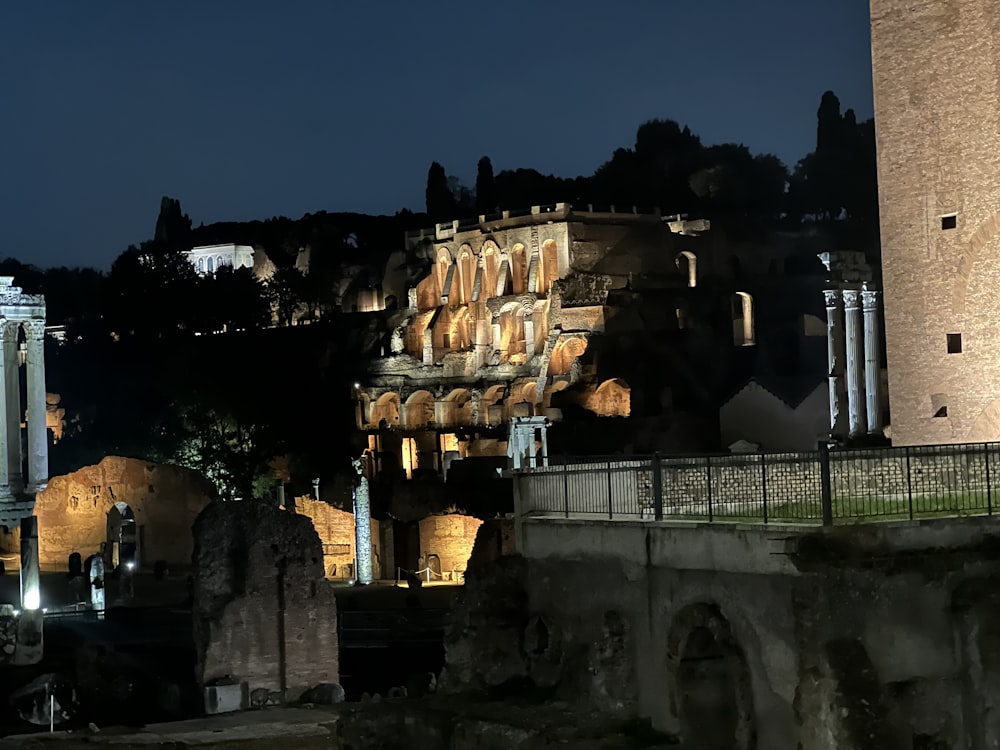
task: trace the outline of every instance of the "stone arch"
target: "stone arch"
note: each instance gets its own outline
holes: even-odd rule
[[[953,310],[956,315],[962,315],[965,311],[967,295],[973,268],[986,246],[1000,235],[1000,210],[981,224],[973,234],[968,243],[964,252],[958,257],[952,291],[952,298]]]
[[[569,386],[569,382],[565,380],[561,380],[552,384],[552,387],[546,388],[543,397],[543,409],[551,409],[552,399],[555,394],[566,390]]]
[[[107,527],[106,560],[111,570],[124,566],[131,570],[140,563],[139,557],[137,525],[134,512],[130,506],[124,502],[118,501],[111,505],[107,513]]]
[[[581,336],[561,337],[553,348],[548,365],[547,374],[551,376],[567,375],[575,361],[587,350],[587,339]]]
[[[516,243],[511,251],[511,286],[513,294],[522,294],[528,291],[528,263],[526,249],[522,243]]]
[[[610,417],[630,417],[630,387],[623,379],[608,379],[598,386],[591,401],[590,409],[599,416]]]
[[[447,426],[464,426],[472,424],[472,393],[467,389],[459,388],[452,391],[445,397],[444,401],[447,405],[446,412]]]
[[[484,391],[481,401],[480,411],[481,419],[484,423],[491,425],[499,425],[504,421],[501,401],[502,402],[506,386],[502,384],[492,386]],[[495,411],[495,419],[490,416],[490,408],[496,406],[501,407]]]
[[[210,256],[208,256],[206,264],[206,269],[207,273],[214,273],[215,268],[214,259]]]
[[[442,338],[440,346],[445,349],[451,351],[465,349],[473,345],[472,337],[473,331],[470,312],[468,306],[463,306],[455,310],[442,321]]]
[[[500,309],[498,317],[500,328],[500,342],[501,362],[508,362],[512,355],[526,355],[524,317],[524,308],[519,302],[511,301],[506,304]]]
[[[454,259],[450,250],[446,247],[440,247],[436,253],[434,267],[435,286],[439,297],[449,295],[454,284],[454,277],[449,281],[449,270],[454,263]]]
[[[497,286],[499,281],[500,255],[500,249],[493,240],[487,240],[484,244],[481,250],[481,261],[483,265],[483,291],[480,296],[482,300],[498,296]]]
[[[682,250],[676,255],[675,262],[678,268],[687,277],[687,286],[693,288],[697,286],[697,257],[693,252],[686,250]]]
[[[698,747],[741,750],[753,750],[756,746],[757,733],[750,675],[745,653],[734,636],[730,624],[715,604],[697,603],[682,608],[674,618],[667,639],[667,675],[670,698],[669,711],[685,742]]]
[[[753,346],[755,342],[755,330],[753,300],[752,296],[747,292],[739,291],[732,295],[731,301],[734,344],[738,346]]]
[[[204,273],[205,269],[205,260],[203,257],[198,259],[198,272],[200,273]]]
[[[459,278],[457,286],[459,291],[460,302],[466,304],[472,301],[477,261],[470,245],[464,243],[459,250],[458,269],[458,274]]]
[[[408,429],[416,429],[423,428],[435,420],[434,397],[430,392],[425,390],[419,390],[412,393],[407,399],[405,405],[405,412],[404,427]]]
[[[400,416],[400,395],[394,392],[386,392],[381,395],[371,404],[370,411],[369,424],[379,428],[399,426]]]
[[[540,256],[541,266],[541,280],[539,284],[539,293],[544,294],[548,294],[551,289],[553,283],[559,279],[558,254],[558,247],[556,241],[549,239],[543,242],[541,246]]]

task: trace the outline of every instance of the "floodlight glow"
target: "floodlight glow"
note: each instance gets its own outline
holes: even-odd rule
[[[40,592],[37,582],[32,585],[27,586],[24,592],[22,606],[24,610],[37,610],[40,606]]]

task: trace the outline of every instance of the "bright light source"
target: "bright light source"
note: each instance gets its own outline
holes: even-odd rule
[[[133,561],[130,561],[126,562],[126,569],[129,570],[133,570],[135,567],[135,562]]]
[[[361,388],[360,387],[360,383],[356,382],[354,384],[354,388],[357,389]]]
[[[21,614],[21,610],[19,609],[14,609],[13,612],[14,616],[18,616]]]
[[[24,594],[22,605],[23,609],[28,610],[37,610],[40,606],[40,594],[37,582],[35,585],[27,587]]]

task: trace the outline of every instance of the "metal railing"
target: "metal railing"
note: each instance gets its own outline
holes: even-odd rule
[[[832,450],[824,445],[812,452],[686,456],[622,456],[574,458],[515,474],[519,515],[636,519],[819,524],[993,514],[1000,458],[1000,443]]]

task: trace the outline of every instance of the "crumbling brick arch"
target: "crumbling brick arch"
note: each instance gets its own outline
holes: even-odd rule
[[[449,274],[449,270],[455,261],[455,257],[448,247],[439,247],[436,253],[434,267],[435,287],[438,293],[438,297],[450,295],[455,285],[454,278],[454,274]]]
[[[592,412],[604,417],[629,417],[631,408],[630,399],[631,390],[627,382],[619,378],[607,380],[600,384],[595,391],[594,396],[589,407]]]
[[[464,243],[459,249],[457,266],[458,274],[458,279],[454,286],[458,295],[457,303],[467,304],[472,301],[477,262],[471,246]]]
[[[669,711],[674,724],[679,727],[683,740],[697,747],[724,747],[736,750],[756,750],[757,734],[750,674],[744,652],[734,635],[730,624],[717,605],[710,603],[695,603],[682,608],[674,617],[667,639],[667,676],[670,699]]]
[[[448,404],[447,413],[447,426],[467,426],[472,424],[472,393],[467,389],[463,388],[459,388],[452,391],[445,397],[444,402]]]
[[[500,326],[500,342],[501,362],[507,362],[513,354],[526,354],[526,346],[524,320],[524,306],[518,301],[509,301],[498,310],[498,319]]]
[[[558,245],[553,239],[547,239],[542,243],[540,252],[541,270],[539,287],[538,292],[541,294],[548,294],[554,282],[560,278]]]
[[[984,248],[1000,236],[1000,210],[992,215],[980,225],[970,239],[964,252],[958,257],[952,290],[952,300],[953,310],[956,316],[961,316],[965,311],[968,292],[973,273],[973,268],[983,253]]]
[[[693,288],[697,286],[697,257],[693,252],[686,250],[682,250],[676,255],[675,262],[677,267],[687,279],[687,286]]]
[[[513,294],[522,294],[528,291],[528,261],[526,248],[522,243],[518,243],[513,246],[510,253],[511,263],[511,288]]]
[[[502,403],[505,393],[506,385],[502,384],[497,384],[485,390],[481,399],[480,413],[482,422],[491,425],[497,425],[503,422],[502,407]],[[490,416],[490,409],[495,406],[500,406],[501,408],[496,410],[495,418]]]
[[[418,390],[409,395],[405,403],[403,427],[407,429],[419,429],[425,427],[435,419],[434,405],[434,396],[427,390]]]
[[[481,249],[480,254],[483,271],[483,284],[480,299],[485,300],[499,295],[498,289],[499,275],[501,260],[501,251],[498,245],[492,240],[486,240]]]
[[[583,336],[561,336],[553,348],[547,371],[548,375],[557,376],[569,374],[573,364],[587,349],[587,339]]]
[[[400,414],[400,406],[401,400],[399,394],[391,391],[382,394],[371,403],[368,423],[376,427],[390,427],[399,426]]]

